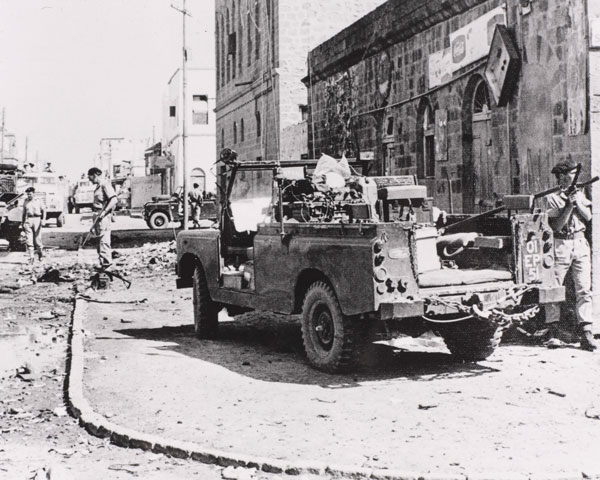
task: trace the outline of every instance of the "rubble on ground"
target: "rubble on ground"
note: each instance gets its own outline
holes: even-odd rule
[[[122,251],[113,251],[113,258],[116,266],[127,270],[144,270],[148,269],[153,271],[162,270],[174,270],[176,259],[176,241],[171,242],[151,243],[147,243],[140,247],[128,249],[126,252]]]

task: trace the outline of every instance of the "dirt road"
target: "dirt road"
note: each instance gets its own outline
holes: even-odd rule
[[[138,263],[129,273],[135,284],[129,292],[115,282],[110,300],[148,300],[138,305],[89,303],[85,327],[85,351],[84,392],[90,404],[110,421],[143,432],[204,445],[227,452],[295,461],[348,465],[380,471],[399,470],[426,476],[485,478],[589,478],[600,472],[600,458],[597,454],[600,437],[600,356],[570,348],[557,350],[521,345],[504,345],[487,361],[472,365],[454,362],[437,337],[396,342],[394,348],[382,345],[371,352],[370,363],[354,375],[334,376],[314,371],[305,363],[296,319],[253,313],[224,322],[220,341],[198,341],[193,337],[190,290],[176,290],[169,259],[158,260],[123,251],[123,263]],[[8,420],[0,441],[0,478],[22,478],[53,462],[70,472],[86,474],[75,478],[221,478],[223,469],[132,450],[120,449],[86,434],[62,409],[68,315],[42,319],[44,312],[69,312],[72,284],[36,284],[0,297],[4,329],[18,347],[0,385],[3,418]],[[34,374],[15,376],[15,369],[30,362]]]
[[[155,480],[206,479],[223,479],[224,468],[190,462],[138,450],[123,449],[113,445],[109,441],[91,436],[66,412],[64,397],[67,343],[73,303],[73,283],[45,283],[31,284],[29,274],[23,273],[25,254],[14,253],[0,257],[0,290],[8,293],[0,293],[0,480],[34,480],[94,480],[143,478]],[[62,266],[76,264],[76,253],[49,252],[48,265],[57,261]],[[85,252],[85,259],[93,262],[93,252]],[[253,478],[272,478],[265,473]]]

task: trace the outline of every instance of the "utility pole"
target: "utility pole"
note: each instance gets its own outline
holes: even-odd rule
[[[186,140],[187,133],[186,124],[187,111],[186,96],[187,83],[186,74],[187,53],[186,48],[186,18],[189,14],[186,9],[186,0],[183,0],[182,10],[172,5],[170,6],[182,14],[182,87],[182,159],[183,181],[183,191],[182,195],[183,207],[183,229],[188,230],[189,213],[188,192],[189,188],[188,183],[188,174],[186,150],[187,143]]]

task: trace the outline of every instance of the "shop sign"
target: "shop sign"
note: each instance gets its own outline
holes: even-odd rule
[[[488,55],[493,38],[496,24],[506,25],[506,12],[505,5],[496,8],[481,16],[472,22],[450,34],[451,62],[451,71],[454,72]]]

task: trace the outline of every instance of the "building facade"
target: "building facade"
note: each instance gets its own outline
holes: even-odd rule
[[[217,96],[216,100],[217,150],[227,147],[237,151],[241,160],[272,159],[290,160],[308,156],[307,95],[301,80],[305,75],[307,53],[318,44],[381,4],[384,0],[216,0],[216,16],[215,20]]]
[[[310,104],[309,147],[317,156],[321,153],[345,154],[362,159],[372,174],[414,174],[425,185],[439,207],[453,212],[476,213],[489,209],[505,194],[532,193],[556,185],[550,170],[555,163],[568,158],[583,164],[582,179],[600,173],[600,111],[597,98],[600,88],[600,6],[593,0],[391,0],[310,52],[307,79]],[[593,212],[593,277],[596,306],[600,305],[600,211]],[[597,184],[591,189],[594,198],[600,194]]]
[[[204,191],[215,192],[215,179],[214,166],[216,159],[215,120],[214,112],[215,102],[215,75],[214,68],[186,68],[186,99],[184,108],[182,90],[182,70],[178,69],[168,82],[168,89],[163,101],[163,149],[174,159],[173,189],[183,186],[183,115],[186,115],[186,162],[189,178],[189,188],[197,182]]]

